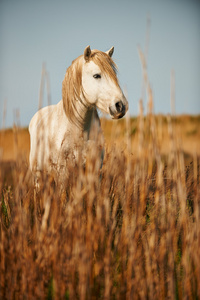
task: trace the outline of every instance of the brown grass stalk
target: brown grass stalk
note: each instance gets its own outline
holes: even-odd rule
[[[68,161],[65,177],[61,186],[57,180],[56,174],[41,174],[40,190],[35,189],[34,180],[28,166],[27,157],[23,157],[18,150],[20,143],[20,130],[16,129],[15,143],[17,163],[13,164],[11,169],[1,160],[0,182],[0,299],[167,299],[200,299],[200,246],[200,190],[199,186],[200,170],[200,157],[195,151],[188,166],[186,163],[179,130],[174,130],[177,121],[175,116],[159,119],[153,114],[153,96],[146,71],[144,71],[149,108],[146,118],[143,112],[143,98],[140,102],[140,115],[134,120],[129,117],[114,124],[110,135],[110,126],[105,125],[106,151],[102,170],[96,154],[96,148],[88,147],[86,164]],[[160,123],[168,129],[168,147],[164,154],[161,150],[164,139],[158,137]]]

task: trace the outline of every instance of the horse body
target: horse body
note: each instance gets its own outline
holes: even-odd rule
[[[73,149],[73,157],[78,160],[80,152],[83,152],[85,147],[85,143],[94,139],[91,133],[92,130],[95,126],[95,133],[97,129],[99,140],[102,145],[103,138],[98,115],[95,109],[93,108],[86,112],[84,128],[81,128],[72,124],[66,116],[63,107],[63,99],[57,104],[42,108],[39,112],[35,114],[30,123],[29,130],[31,138],[30,165],[32,172],[40,172],[44,170],[48,172],[52,171],[52,168],[59,170],[65,166],[67,155],[72,155],[71,149]]]
[[[128,104],[118,83],[116,72],[116,66],[111,58],[113,51],[113,47],[106,53],[96,50],[91,51],[89,45],[85,50],[83,55],[74,60],[66,72],[62,87],[62,94],[63,98],[58,104],[45,107],[38,111],[31,120],[29,127],[31,142],[30,159],[30,167],[33,172],[37,174],[44,170],[48,172],[55,170],[59,171],[66,166],[66,161],[72,154],[76,161],[85,152],[88,144],[98,147],[103,147],[103,135],[101,129],[97,108],[109,114],[113,118],[122,118],[128,109]]]

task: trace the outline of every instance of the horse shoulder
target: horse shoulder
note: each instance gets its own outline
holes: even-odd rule
[[[31,120],[29,126],[29,132],[31,133],[40,127],[45,125],[47,124],[45,124],[47,120],[51,121],[52,116],[51,115],[54,109],[55,105],[50,105],[52,106],[48,106],[44,107],[35,113],[35,114]]]
[[[53,153],[51,152],[55,152],[53,149],[54,143],[53,134],[54,136],[57,129],[55,125],[56,125],[57,113],[57,105],[53,105],[42,108],[38,111],[33,117],[29,125],[30,139],[31,144],[30,155],[30,166],[32,170],[35,164],[38,169],[42,169],[44,164],[46,164]]]

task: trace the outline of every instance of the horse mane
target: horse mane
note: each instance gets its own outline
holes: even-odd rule
[[[80,101],[85,108],[88,102],[83,90],[82,85],[82,64],[83,54],[74,60],[73,59],[71,66],[67,69],[65,77],[62,84],[62,90],[63,106],[65,113],[67,117],[72,123],[76,123],[78,125],[82,125],[83,121],[81,114],[76,107],[76,101]],[[110,79],[114,81],[116,85],[119,85],[117,75],[117,67],[116,65],[110,56],[103,52],[98,50],[92,50],[90,58],[100,69],[102,73],[109,77]]]

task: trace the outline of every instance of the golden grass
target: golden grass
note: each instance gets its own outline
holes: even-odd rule
[[[186,165],[190,162],[194,154],[200,155],[200,116],[181,115],[175,117],[172,121],[176,136],[180,141],[182,150],[186,159]],[[30,136],[27,128],[17,128],[15,127],[10,129],[0,130],[0,159],[5,162],[17,160],[18,155],[24,156],[28,162],[30,147]],[[105,138],[106,143],[109,148],[113,143],[126,144],[126,137],[127,133],[126,126],[126,121],[123,119],[114,121],[106,119],[101,119],[101,123]],[[157,128],[157,137],[160,151],[162,156],[167,155],[170,150],[170,137],[168,127],[168,116],[160,115],[156,115],[154,116]],[[129,132],[128,133],[131,137],[132,150],[133,154],[137,153],[139,138],[139,117],[132,117],[130,120]],[[144,118],[144,123],[147,122],[147,118]]]
[[[0,150],[5,149],[0,154],[0,299],[200,299],[200,188],[199,117],[167,117],[152,115],[153,105],[152,93],[147,76],[145,58],[140,50],[144,81],[148,98],[148,115],[143,117],[142,100],[140,104],[140,115],[134,119],[127,118],[118,122],[101,120],[106,139],[106,153],[103,166],[99,171],[99,163],[93,149],[88,150],[86,165],[78,164],[69,164],[64,189],[55,184],[52,177],[43,173],[40,191],[36,193],[32,176],[29,170],[27,160],[29,150],[28,133],[16,128],[8,137],[6,131],[0,133]],[[189,123],[184,122],[189,118]]]
[[[5,129],[0,131],[0,160],[3,161],[16,161],[18,158],[18,156],[25,157],[28,162],[28,158],[30,149],[30,139],[28,131],[28,129],[24,128],[18,128],[14,127],[11,129]]]
[[[173,122],[170,117],[162,122],[168,129],[168,152],[162,156],[160,142],[164,138],[159,137],[160,119],[151,114],[145,118],[141,115],[136,119],[113,123],[111,142],[109,144],[107,131],[107,150],[102,171],[98,171],[95,154],[89,155],[85,170],[80,164],[70,168],[64,191],[54,184],[52,179],[44,175],[40,193],[35,192],[32,178],[26,160],[18,159],[12,171],[13,184],[9,186],[5,183],[7,174],[1,167],[0,178],[0,208],[0,299],[7,299],[167,299],[196,299],[200,297],[200,225],[200,194],[199,189],[200,157],[194,152],[191,158],[191,164],[185,167],[184,155],[180,140],[179,132],[175,130],[177,122]]]

